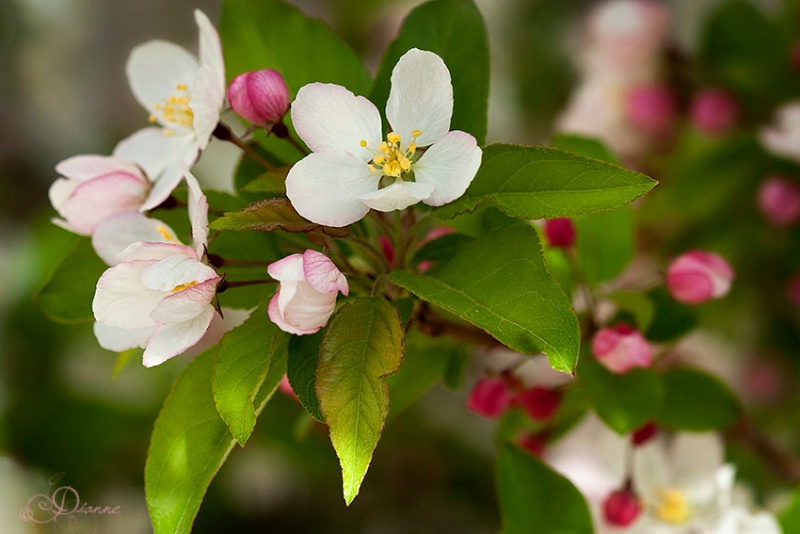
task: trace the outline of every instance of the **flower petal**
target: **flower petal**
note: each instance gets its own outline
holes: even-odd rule
[[[301,88],[291,107],[292,122],[298,134],[313,152],[320,152],[330,150],[345,151],[364,161],[371,161],[373,154],[366,148],[361,146],[360,141],[365,140],[368,146],[376,149],[381,140],[381,119],[378,109],[366,98],[355,95],[344,87],[335,84],[311,83]]]
[[[410,142],[412,130],[420,130],[421,134],[416,140],[416,144],[421,147],[428,146],[440,140],[449,131],[453,108],[453,90],[449,71],[443,60],[435,53],[412,48],[399,59],[392,72],[390,92],[386,107],[386,116],[392,130],[399,134],[405,147]]]
[[[149,314],[164,297],[164,292],[149,289],[142,284],[141,275],[144,270],[152,264],[148,261],[136,261],[117,265],[106,270],[98,281],[92,307],[95,319],[110,326],[129,329],[141,329],[155,326],[154,322],[150,319]]]
[[[184,48],[169,42],[158,40],[153,40],[138,46],[131,52],[126,65],[126,72],[131,89],[138,102],[161,122],[161,116],[155,106],[162,104],[168,98],[181,95],[178,86],[185,85],[190,93],[191,87],[199,66],[196,58]],[[175,124],[163,122],[165,126],[175,129]]]
[[[126,161],[134,163],[140,166],[151,180],[157,179],[164,169],[178,159],[177,154],[183,154],[191,144],[193,135],[175,135],[171,136],[165,135],[163,128],[153,127],[148,127],[139,130],[118,143],[113,150],[113,157]]]
[[[144,286],[151,290],[171,292],[180,287],[189,284],[198,284],[218,277],[213,269],[194,258],[181,254],[176,254],[165,258],[151,265],[141,272],[141,281]]]
[[[111,156],[87,155],[78,155],[62,161],[56,165],[55,169],[60,175],[72,180],[82,181],[102,175],[114,172],[125,172],[133,174],[141,174],[140,169],[128,162]]]
[[[322,253],[309,249],[304,252],[302,265],[305,279],[315,290],[324,293],[335,293],[340,290],[347,297],[349,290],[347,280],[332,261]]]
[[[297,212],[305,218],[318,224],[335,227],[343,227],[363,218],[370,209],[357,199],[359,195],[376,190],[378,185],[378,178],[370,173],[368,164],[358,158],[343,152],[324,152],[310,154],[295,164],[289,172],[286,181],[287,194]]]
[[[432,206],[439,206],[453,201],[463,195],[479,169],[483,153],[472,135],[459,131],[451,131],[438,142],[431,146],[414,165],[413,169],[417,183],[431,184],[435,187],[434,191],[425,203]]]
[[[210,306],[203,313],[188,321],[158,327],[151,338],[143,355],[143,366],[152,367],[158,365],[171,358],[178,355],[198,343],[208,329],[215,313],[214,308]]]
[[[150,313],[150,317],[157,323],[161,325],[188,321],[203,313],[207,307],[213,307],[210,303],[216,293],[216,286],[222,278],[218,276],[201,283],[174,293],[163,299]]]
[[[307,329],[300,329],[286,322],[280,310],[279,302],[281,290],[277,291],[270,301],[268,308],[268,313],[270,320],[278,326],[282,330],[288,333],[298,335],[303,335],[312,334],[318,331],[322,327],[318,327]]]
[[[202,65],[194,78],[192,95],[189,106],[193,114],[193,127],[197,140],[200,151],[206,147],[219,121],[220,113],[225,101],[225,88],[224,81],[209,65]]]
[[[92,244],[99,257],[108,264],[113,266],[120,263],[116,256],[130,245],[137,242],[169,242],[178,244],[173,230],[160,220],[149,218],[138,212],[129,212],[110,217],[104,220],[96,227],[92,236]]]
[[[303,254],[295,253],[270,264],[267,269],[269,275],[273,278],[281,282],[288,281],[303,281],[305,277],[303,265]]]
[[[373,209],[384,212],[404,209],[409,206],[417,203],[422,200],[428,199],[434,191],[435,185],[417,182],[408,182],[400,180],[385,188],[360,195],[357,198],[363,203]]]
[[[224,87],[225,71],[220,38],[217,31],[208,18],[202,11],[195,9],[194,14],[195,19],[199,32],[199,57],[201,65],[206,65],[212,68]]]
[[[173,255],[183,255],[189,258],[199,261],[193,249],[185,245],[165,242],[135,242],[118,254],[116,259],[120,262],[148,261],[157,262]]]
[[[119,352],[138,347],[144,347],[149,339],[153,332],[153,327],[138,329],[127,329],[111,326],[101,322],[94,322],[94,333],[100,346],[104,349]]]
[[[208,242],[208,203],[207,198],[203,193],[197,180],[192,174],[187,172],[185,175],[189,191],[188,200],[188,208],[191,225],[192,237],[193,243],[198,257],[202,257]]]
[[[336,293],[327,294],[318,292],[309,283],[299,283],[294,298],[283,310],[283,317],[287,323],[308,331],[324,327],[334,309],[336,301]]]

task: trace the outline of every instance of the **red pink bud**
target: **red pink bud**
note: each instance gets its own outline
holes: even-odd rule
[[[738,102],[726,91],[711,88],[703,91],[696,95],[692,103],[690,114],[692,123],[697,130],[709,136],[720,136],[730,132],[739,120],[739,109]]]
[[[626,527],[632,524],[638,517],[643,509],[640,501],[633,491],[628,489],[622,489],[613,492],[607,497],[603,503],[603,515],[606,522],[610,525],[621,527]]]
[[[734,272],[728,263],[719,255],[703,251],[693,250],[682,255],[673,261],[668,268],[666,281],[669,292],[676,300],[688,304],[699,304],[714,298],[719,298],[727,294],[734,276]]]
[[[233,110],[238,114],[253,124],[262,127],[279,122],[285,114],[289,106],[290,101],[288,89],[280,73],[272,69],[245,72],[233,79],[228,88],[228,99]]]
[[[496,418],[509,406],[512,400],[512,395],[505,380],[495,377],[488,377],[477,382],[470,393],[467,403],[468,408],[480,414],[490,418]]]
[[[645,338],[639,332],[624,324],[620,324],[612,328],[601,328],[592,339],[592,350],[597,360],[610,371],[617,374],[623,374],[635,367],[648,367],[652,360],[652,351]]]
[[[671,90],[665,86],[657,85],[646,85],[633,88],[628,95],[627,106],[627,114],[630,121],[636,128],[650,135],[659,136],[668,133],[676,113],[676,104]]]
[[[517,405],[524,409],[531,419],[540,421],[544,421],[550,418],[555,412],[560,404],[561,396],[557,391],[541,386],[537,386],[517,393],[514,397],[513,402]]]
[[[556,247],[570,247],[574,244],[576,232],[573,222],[568,218],[554,218],[546,221],[544,227],[544,236],[549,246]]]
[[[757,202],[761,211],[772,224],[781,227],[791,226],[800,218],[800,187],[793,181],[780,177],[770,177],[762,183],[757,195]]]

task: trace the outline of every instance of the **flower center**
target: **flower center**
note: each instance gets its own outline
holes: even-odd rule
[[[670,488],[660,491],[660,499],[656,509],[656,514],[658,518],[668,523],[677,524],[683,523],[689,518],[690,514],[689,504],[684,493],[677,489]]]
[[[148,120],[152,123],[159,121],[166,126],[173,125],[184,128],[190,128],[193,124],[193,113],[189,105],[189,93],[187,84],[176,84],[177,94],[169,96],[154,106],[155,113],[151,115]],[[174,135],[175,131],[166,127],[163,132],[166,135]]]
[[[195,281],[191,281],[191,282],[180,284],[174,287],[171,291],[173,294],[183,290],[186,289],[196,286],[199,282]]]
[[[421,130],[413,130],[411,134],[413,140],[404,148],[400,135],[394,132],[390,132],[387,136],[386,141],[379,143],[377,150],[368,148],[375,155],[369,163],[370,172],[374,174],[380,173],[381,175],[393,178],[399,178],[405,173],[409,172],[413,163],[418,159],[417,148],[415,141],[421,134]],[[360,146],[367,148],[367,144],[366,140],[360,140]]]

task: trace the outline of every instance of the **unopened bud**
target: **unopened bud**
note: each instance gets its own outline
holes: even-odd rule
[[[706,89],[695,96],[692,103],[690,115],[693,126],[700,132],[710,136],[720,136],[730,132],[739,120],[739,104],[728,92],[718,89]]]
[[[280,73],[272,69],[245,72],[233,79],[228,88],[228,101],[235,112],[253,124],[259,126],[265,126],[278,123],[285,114],[289,106],[289,92]]]
[[[672,297],[681,302],[688,304],[699,304],[711,299],[722,297],[728,293],[734,276],[734,272],[728,263],[719,255],[703,251],[695,250],[686,253],[674,260],[668,267],[666,285]]]
[[[575,240],[576,230],[572,221],[568,218],[555,218],[546,220],[544,227],[544,236],[549,246],[556,247],[569,247],[573,245]]]
[[[625,324],[619,324],[612,328],[601,328],[592,339],[592,350],[596,358],[610,371],[617,374],[623,374],[635,367],[648,367],[652,360],[652,353],[651,348],[642,334]]]
[[[549,419],[555,412],[560,404],[561,396],[557,391],[541,386],[537,386],[517,393],[514,397],[513,402],[517,405],[524,409],[531,419],[542,421]]]
[[[782,227],[790,226],[800,218],[800,187],[791,180],[780,177],[771,177],[764,181],[760,187],[757,196],[757,202],[761,211],[772,224]]]
[[[542,457],[546,444],[546,435],[540,432],[539,433],[527,432],[517,437],[516,444],[536,457]]]
[[[633,88],[628,94],[627,107],[627,116],[632,125],[648,135],[659,136],[669,132],[676,114],[676,104],[672,92],[668,87],[660,85],[646,85]]]
[[[634,446],[639,446],[643,445],[652,439],[657,434],[658,429],[654,422],[649,422],[631,433],[631,441]]]
[[[626,489],[622,489],[613,492],[603,501],[603,515],[607,524],[619,527],[626,527],[630,525],[637,519],[641,512],[642,508],[641,502],[632,490]]]
[[[468,398],[467,405],[469,409],[487,417],[494,418],[498,417],[510,404],[512,397],[507,385],[503,379],[494,377],[489,377],[478,381],[473,388]]]

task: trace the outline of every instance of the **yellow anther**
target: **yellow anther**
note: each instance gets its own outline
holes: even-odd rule
[[[418,129],[416,129],[411,132],[411,134],[412,138],[416,138],[420,136],[422,132]]]
[[[155,115],[151,114],[150,116],[149,114],[148,120],[150,123],[154,123],[157,122],[157,118]]]
[[[690,514],[689,505],[683,492],[676,489],[665,489],[660,492],[660,499],[656,511],[656,515],[663,521],[674,524],[679,524],[683,523],[688,519]]]
[[[187,91],[188,89],[188,88],[187,84],[180,83],[175,85],[176,89],[180,91]]]
[[[198,283],[197,281],[193,281],[186,283],[175,286],[171,291],[171,293],[175,293],[195,286],[199,284]]]
[[[400,137],[397,133],[393,132],[390,132],[387,136],[387,140],[392,143],[395,144],[399,143],[400,139]]]
[[[415,143],[413,142],[411,143],[410,143],[408,148],[408,152],[412,154],[416,152],[417,147]]]
[[[165,241],[171,242],[175,239],[165,225],[157,225],[156,229],[160,235],[164,238]]]
[[[360,146],[366,148],[367,146],[367,141],[363,139],[361,140],[360,141]]]
[[[380,165],[384,163],[385,159],[384,155],[382,154],[378,154],[373,158],[373,162],[378,165]]]
[[[164,129],[163,131],[163,135],[167,136],[171,136],[175,135],[175,131],[168,129]]]
[[[399,160],[399,164],[403,172],[407,172],[411,167],[411,163],[409,159],[405,157],[401,157]]]

